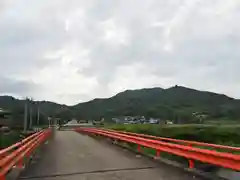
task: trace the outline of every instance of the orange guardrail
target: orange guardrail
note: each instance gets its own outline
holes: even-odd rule
[[[31,155],[35,152],[36,148],[48,139],[51,133],[51,129],[47,129],[36,133],[9,147],[4,149],[0,150],[0,180],[5,180],[8,173],[12,168],[16,166],[20,168],[22,168],[24,165],[26,159],[30,158]]]
[[[86,133],[99,135],[113,139],[118,140],[129,143],[137,144],[138,146],[138,151],[141,151],[141,146],[145,147],[155,149],[157,153],[159,156],[161,152],[165,152],[179,156],[186,157],[189,161],[189,168],[194,168],[194,160],[200,161],[206,163],[207,163],[218,166],[235,170],[240,171],[240,155],[223,152],[219,152],[212,150],[202,149],[181,144],[166,142],[161,141],[148,138],[140,137],[139,137],[135,135],[125,134],[120,132],[116,132],[110,131],[94,128],[80,128],[76,129],[76,131],[81,133],[82,132]]]
[[[223,145],[214,144],[201,142],[185,140],[162,137],[159,137],[151,135],[142,134],[129,132],[123,131],[119,131],[108,129],[102,129],[104,130],[113,132],[117,132],[125,134],[133,135],[138,137],[142,137],[152,139],[158,140],[166,142],[181,144],[191,146],[195,145],[196,146],[206,147],[209,148],[213,148],[221,150],[221,149],[224,150],[235,151],[240,153],[240,147],[235,147]]]

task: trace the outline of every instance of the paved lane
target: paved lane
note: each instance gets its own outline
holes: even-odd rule
[[[41,158],[29,167],[22,177],[45,176],[57,174],[60,176],[54,177],[42,177],[37,179],[56,180],[153,180],[200,180],[189,175],[178,169],[156,163],[149,159],[144,157],[139,157],[132,153],[124,150],[121,148],[106,144],[87,136],[81,135],[75,132],[69,131],[57,131],[54,138],[47,146]],[[78,174],[79,172],[104,170],[113,169],[125,169],[127,168],[134,168],[131,170],[126,170],[100,173]],[[148,167],[155,167],[157,168],[148,169]],[[27,178],[32,180],[37,178]],[[135,170],[140,167],[142,169]]]

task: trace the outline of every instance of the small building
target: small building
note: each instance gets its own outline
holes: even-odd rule
[[[78,120],[78,123],[88,123],[88,120],[86,120],[80,119],[82,120]]]
[[[149,121],[150,124],[158,124],[160,120],[158,119],[150,118]]]
[[[167,120],[166,119],[166,124],[170,125],[175,123],[172,122],[174,121]]]
[[[10,118],[11,112],[8,111],[1,108],[0,109],[0,128],[3,127],[9,127],[10,125]]]

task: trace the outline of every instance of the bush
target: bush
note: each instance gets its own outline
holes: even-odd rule
[[[126,125],[120,124],[119,124],[108,127],[117,130],[146,134],[157,136],[173,138],[177,139],[190,140],[202,142],[219,144],[226,145],[236,146],[240,146],[240,127],[239,125],[229,126],[224,126],[202,125],[161,125],[139,124],[130,124]]]

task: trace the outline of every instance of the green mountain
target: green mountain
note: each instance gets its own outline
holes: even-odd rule
[[[85,103],[81,103],[73,107],[78,116],[82,118],[92,118],[94,119],[99,118],[102,116],[106,117],[110,117],[128,115],[143,115],[149,117],[158,117],[168,119],[182,119],[187,121],[192,119],[192,113],[197,112],[208,115],[208,117],[213,118],[223,118],[225,117],[233,119],[240,119],[240,101],[229,97],[225,95],[210,92],[200,91],[180,86],[176,86],[168,89],[154,88],[148,89],[132,90],[128,90],[120,93],[110,98],[106,99],[96,99]]]
[[[210,92],[196,90],[179,86],[175,86],[167,89],[157,88],[134,90],[128,90],[120,93],[110,98],[102,99],[95,99],[88,102],[80,103],[74,106],[68,106],[46,101],[35,101],[30,103],[36,116],[37,107],[40,107],[43,119],[49,116],[58,117],[65,120],[71,119],[73,117],[80,119],[93,119],[98,120],[102,117],[109,119],[113,117],[124,116],[136,116],[157,117],[167,119],[172,119],[184,123],[192,122],[194,118],[193,113],[197,112],[201,114],[207,115],[207,117],[217,119],[217,118],[240,119],[240,100],[235,99],[222,94],[218,94]],[[0,107],[12,111],[18,119],[23,119],[24,104],[24,100],[19,100],[9,96],[0,96]]]
[[[46,119],[50,116],[55,116],[62,111],[67,111],[65,110],[69,108],[66,105],[62,105],[55,103],[47,101],[32,101],[28,100],[27,105],[28,103],[28,114],[30,111],[30,107],[31,107],[33,123],[36,123],[37,119],[38,108],[39,110],[40,108],[40,122],[41,124],[45,124],[49,121]],[[0,108],[7,110],[11,112],[11,117],[13,121],[12,123],[16,125],[23,125],[24,113],[24,111],[26,100],[20,100],[10,96],[0,96]],[[28,118],[30,118],[29,115]]]

